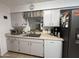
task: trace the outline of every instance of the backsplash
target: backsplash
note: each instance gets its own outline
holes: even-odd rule
[[[43,33],[47,33],[50,34],[51,32],[51,27],[43,27]]]
[[[27,19],[26,22],[27,22],[26,29],[23,30],[27,31],[34,30],[35,31],[36,30],[41,31],[41,26],[42,28],[41,24],[41,20],[43,19],[39,18],[33,18],[35,19],[31,18],[33,19]]]
[[[33,18],[28,20],[29,22],[30,27],[31,31],[32,29],[36,29],[40,30],[40,20],[42,20],[37,18],[35,19],[34,20]]]

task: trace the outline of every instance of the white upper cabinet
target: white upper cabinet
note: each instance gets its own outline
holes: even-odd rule
[[[12,26],[17,26],[18,25],[17,20],[17,16],[16,15],[18,14],[12,13],[11,16],[11,22]]]
[[[52,12],[51,10],[46,10],[42,13],[44,13],[43,18],[43,26],[51,26],[52,15],[51,11]]]
[[[21,12],[17,12],[19,13],[12,13],[11,16],[11,20],[12,26],[25,26],[26,24],[26,22],[24,18],[23,17],[23,13]]]
[[[59,27],[60,23],[60,10],[58,9],[56,10],[52,10],[52,21],[51,21],[53,26]]]
[[[43,20],[43,26],[46,27],[44,26],[52,27],[50,26],[57,27],[59,26],[60,18],[60,10],[58,9],[56,10],[46,10],[44,11]]]

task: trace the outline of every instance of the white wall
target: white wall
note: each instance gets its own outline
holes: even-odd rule
[[[35,5],[35,9],[33,10],[37,10],[48,9],[55,8],[68,7],[75,6],[79,6],[79,0],[57,0],[55,1],[51,1],[38,3],[33,4]],[[29,3],[27,6],[27,4],[25,5],[13,6],[11,8],[11,12],[19,12],[26,11],[30,11],[29,7]]]
[[[6,40],[5,33],[9,33],[9,31],[11,28],[11,23],[10,14],[10,10],[7,6],[0,3],[0,54],[3,55],[7,52],[7,47]],[[9,19],[4,19],[3,16],[7,16],[8,18]]]

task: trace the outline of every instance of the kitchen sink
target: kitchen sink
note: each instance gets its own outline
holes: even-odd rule
[[[30,34],[26,35],[22,35],[24,36],[33,37],[40,37],[41,34]]]

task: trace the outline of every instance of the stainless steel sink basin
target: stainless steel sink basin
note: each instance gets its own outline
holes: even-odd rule
[[[29,35],[25,35],[23,36],[34,37],[40,37],[41,34],[27,34]]]

